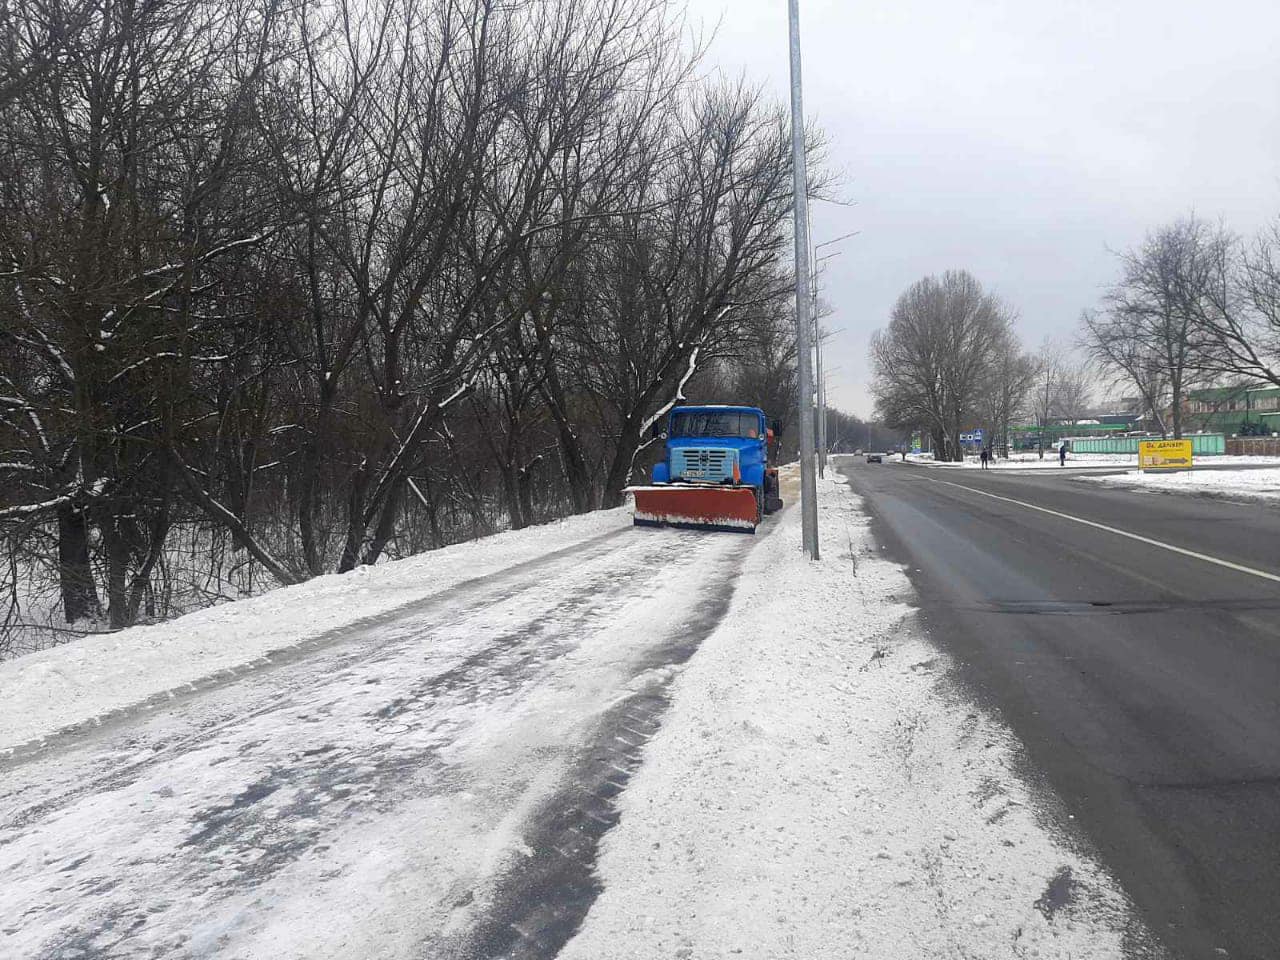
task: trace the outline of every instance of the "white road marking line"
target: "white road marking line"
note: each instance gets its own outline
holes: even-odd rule
[[[1280,576],[1247,566],[1180,547],[1117,528],[1012,498],[1001,496],[953,482],[931,478],[925,478],[932,482],[952,486],[976,494],[1017,505],[1124,537],[1179,554],[1197,559],[1226,568],[1275,582],[1280,583]]]

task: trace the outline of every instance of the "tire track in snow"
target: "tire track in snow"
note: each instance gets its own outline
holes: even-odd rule
[[[24,764],[78,745],[83,741],[111,736],[115,731],[152,711],[172,708],[216,690],[237,684],[250,677],[292,666],[331,648],[354,642],[367,649],[368,635],[375,630],[391,628],[411,617],[422,616],[437,608],[490,605],[536,586],[575,567],[611,557],[621,549],[614,541],[632,532],[624,527],[496,572],[463,581],[445,591],[422,598],[369,617],[362,618],[320,634],[301,643],[278,649],[240,666],[218,670],[201,679],[156,694],[138,702],[61,729],[53,735],[7,749],[0,754],[0,777]]]
[[[346,636],[292,664],[281,662],[129,717],[8,766],[2,802],[17,803],[0,834],[0,874],[19,880],[34,848],[57,849],[41,880],[9,891],[8,901],[29,925],[46,928],[37,955],[162,953],[176,957],[198,954],[186,935],[196,910],[217,914],[220,903],[266,887],[305,854],[320,849],[338,823],[381,815],[423,789],[450,792],[468,788],[470,771],[441,752],[456,745],[484,711],[518,702],[575,666],[562,662],[620,609],[681,579],[708,580],[726,604],[731,590],[723,557],[744,555],[750,540],[705,542],[697,534],[645,533],[620,548],[609,539],[583,556],[577,551],[525,568],[521,577],[485,578],[482,588],[428,601],[381,627],[388,637]],[[540,806],[529,828],[536,849],[574,825],[583,846],[561,848],[581,854],[569,870],[545,875],[570,906],[571,894],[595,896],[580,880],[589,876],[595,848],[590,832],[611,824],[607,795],[637,763],[649,709],[659,707],[670,676],[654,668],[684,661],[697,645],[684,639],[648,650],[626,669],[642,675],[635,689],[595,720],[600,732],[583,755],[612,757],[614,767],[574,765],[573,783]],[[159,849],[132,851],[148,829],[133,807],[137,796],[152,797],[169,812]],[[175,784],[170,764],[192,764],[196,754],[207,784]],[[77,834],[94,815],[112,817],[111,842]],[[508,926],[536,915],[526,899],[507,895]],[[587,786],[601,805],[572,804],[573,795]],[[538,609],[545,590],[556,602],[527,619],[520,607]],[[186,902],[183,891],[195,888],[204,897],[200,909]],[[118,809],[91,813],[104,799]]]
[[[529,820],[523,837],[529,853],[498,879],[481,915],[472,917],[463,934],[427,945],[428,955],[447,960],[551,960],[575,934],[603,887],[595,875],[596,858],[602,838],[621,820],[615,802],[642,763],[645,744],[657,732],[670,703],[670,687],[684,665],[719,624],[731,602],[747,549],[733,551],[721,558],[711,587],[685,622],[686,633],[656,648],[637,667],[631,690],[604,712],[591,740],[583,746],[570,773],[559,790],[547,799]]]

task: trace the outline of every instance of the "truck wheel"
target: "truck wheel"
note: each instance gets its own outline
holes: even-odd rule
[[[763,500],[763,514],[772,514],[782,507],[779,495],[779,484],[777,476],[773,474],[766,474],[764,483]]]

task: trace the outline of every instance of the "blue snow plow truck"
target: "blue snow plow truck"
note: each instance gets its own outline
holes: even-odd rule
[[[678,406],[667,415],[665,458],[653,467],[652,484],[626,488],[635,496],[634,524],[639,525],[753,532],[764,516],[783,508],[780,497],[774,432],[763,411],[756,407],[723,405]]]

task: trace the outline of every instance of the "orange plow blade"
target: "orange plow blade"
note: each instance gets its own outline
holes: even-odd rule
[[[758,523],[758,510],[756,497],[751,487],[676,485],[655,485],[626,488],[635,496],[634,521],[636,525],[665,526],[753,533]]]

